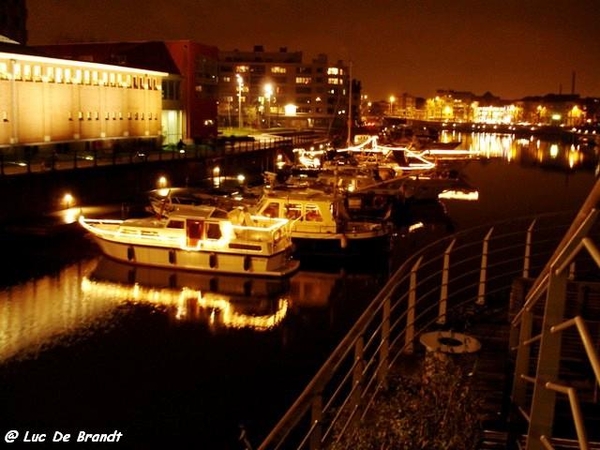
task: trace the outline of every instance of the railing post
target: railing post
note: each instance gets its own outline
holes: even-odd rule
[[[484,239],[483,244],[479,284],[478,295],[476,303],[478,305],[484,305],[485,303],[486,282],[487,278],[488,252],[489,244],[489,240],[494,228],[492,227],[487,234]]]
[[[383,302],[382,313],[381,342],[379,353],[379,366],[377,376],[378,380],[381,385],[386,385],[386,382],[388,370],[389,348],[390,324],[391,302],[389,295],[388,295]]]
[[[534,219],[530,225],[527,230],[525,249],[524,261],[523,274],[523,278],[529,278],[530,263],[531,253],[532,239],[533,229],[535,225],[537,219]]]
[[[362,400],[362,388],[364,364],[364,337],[360,335],[355,344],[353,376],[353,381],[352,405],[352,409],[355,413],[354,417],[358,418],[360,416],[360,412]]]
[[[563,321],[566,301],[567,281],[567,272],[556,273],[554,266],[551,266],[546,295],[545,306],[541,337],[537,360],[537,372],[535,377],[539,382],[535,384],[531,402],[530,422],[525,450],[540,450],[539,437],[544,436],[551,437],[555,413],[556,392],[546,389],[545,383],[557,381],[558,376],[561,351],[561,336],[550,332],[551,328]]]
[[[323,401],[321,393],[317,393],[313,398],[311,405],[311,418],[312,430],[310,435],[309,446],[311,450],[321,450],[322,430],[322,405]]]
[[[439,307],[437,323],[442,325],[446,323],[446,316],[447,306],[448,292],[449,274],[450,254],[457,239],[454,239],[447,248],[444,253],[444,260],[442,272],[442,281],[441,285]]]
[[[421,256],[413,266],[410,275],[410,283],[408,300],[407,311],[407,318],[405,338],[405,352],[411,354],[414,350],[414,342],[415,326],[414,322],[415,318],[416,298],[417,275],[417,271],[424,256]]]

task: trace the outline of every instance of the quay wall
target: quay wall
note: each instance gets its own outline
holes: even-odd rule
[[[220,158],[195,160],[189,159],[140,162],[130,164],[90,167],[66,170],[41,171],[0,177],[0,197],[4,206],[0,209],[0,224],[16,220],[39,217],[66,208],[63,199],[66,193],[71,194],[74,198],[73,206],[101,205],[125,203],[144,200],[147,192],[158,187],[157,182],[160,177],[165,176],[171,186],[194,186],[211,177],[214,167],[219,166],[221,176],[235,176],[234,170],[239,167],[243,167],[246,174],[251,174],[258,179],[265,170],[271,170],[269,164],[272,157],[265,151]]]

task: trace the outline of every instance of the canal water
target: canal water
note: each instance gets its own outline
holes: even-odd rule
[[[153,448],[244,449],[242,432],[255,448],[287,409],[407,252],[416,250],[428,239],[462,229],[503,219],[552,211],[577,210],[596,181],[596,149],[564,143],[517,139],[491,134],[447,135],[445,139],[462,141],[461,148],[471,150],[462,160],[439,162],[452,165],[478,193],[477,200],[444,199],[440,202],[415,203],[408,212],[412,222],[426,225],[416,233],[398,232],[393,258],[374,254],[351,261],[333,259],[303,260],[300,271],[289,279],[280,281],[235,277],[208,277],[196,274],[137,268],[105,259],[91,241],[79,232],[47,239],[4,240],[2,244],[9,248],[0,282],[0,442],[14,438],[13,448],[27,440],[64,439],[59,445],[75,448],[96,448],[101,437],[115,441],[113,448],[142,449]],[[76,443],[87,435],[88,445]]]

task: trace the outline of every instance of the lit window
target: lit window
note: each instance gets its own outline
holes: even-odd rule
[[[37,65],[36,64],[33,68],[33,77],[34,81],[40,81],[42,77],[42,71],[41,66]]]
[[[296,84],[311,84],[312,80],[311,77],[296,77]]]
[[[242,66],[236,66],[236,73],[247,73],[249,70],[249,66],[240,65]]]
[[[339,69],[334,67],[330,67],[329,69],[328,67],[327,74],[330,75],[339,75],[340,73]]]
[[[323,221],[323,218],[318,207],[315,205],[306,205],[305,216],[305,220],[308,221]]]
[[[277,74],[285,74],[286,72],[286,68],[284,67],[279,66],[275,66],[271,68],[271,72]]]
[[[21,73],[21,66],[19,63],[15,63],[13,66],[13,76],[15,80],[20,80],[22,76]]]

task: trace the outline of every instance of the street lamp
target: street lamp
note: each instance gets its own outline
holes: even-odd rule
[[[241,129],[243,124],[242,121],[242,92],[243,84],[244,84],[242,76],[240,74],[236,74],[238,89],[238,124],[240,129]]]
[[[390,115],[393,115],[393,104],[395,100],[395,98],[392,94],[389,99],[390,103]]]
[[[264,88],[265,96],[267,100],[268,107],[267,112],[267,128],[270,128],[270,116],[271,102],[271,98],[273,94],[273,88],[272,84],[268,83],[264,86]]]

